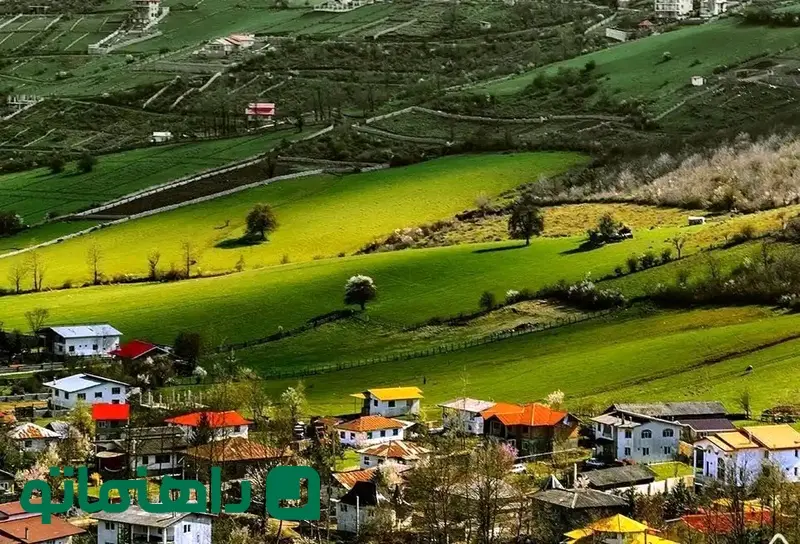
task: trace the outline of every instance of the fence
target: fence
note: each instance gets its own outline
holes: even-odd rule
[[[283,371],[279,370],[267,373],[261,374],[261,380],[265,381],[278,379],[306,377],[335,371],[368,366],[376,364],[403,361],[459,351],[537,332],[558,328],[607,316],[617,311],[615,308],[578,316],[569,316],[544,323],[531,323],[510,329],[500,331],[481,337],[441,345],[419,350],[412,350],[376,357],[352,361],[348,361],[314,367],[293,369]],[[266,339],[262,339],[258,341],[250,341],[250,346],[271,341]],[[177,381],[179,384],[186,385],[194,383],[191,379]]]
[[[28,394],[14,395],[10,395],[0,396],[0,402],[5,403],[21,402],[36,401],[47,401],[50,397],[50,393],[30,393]]]

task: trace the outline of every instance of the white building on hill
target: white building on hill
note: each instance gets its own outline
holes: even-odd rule
[[[56,408],[71,409],[80,401],[89,404],[105,403],[118,404],[124,404],[131,389],[130,385],[123,382],[89,374],[77,374],[69,377],[54,380],[43,384],[47,388],[51,389],[51,405]]]

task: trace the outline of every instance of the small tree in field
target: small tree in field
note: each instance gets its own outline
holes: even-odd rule
[[[80,173],[88,173],[92,171],[98,160],[92,155],[85,151],[77,161],[77,167]]]
[[[65,166],[65,162],[63,157],[58,154],[54,154],[49,158],[48,165],[50,169],[52,174],[58,174],[63,172]]]
[[[360,306],[363,311],[367,302],[374,300],[377,296],[377,291],[373,280],[371,277],[363,275],[357,275],[348,279],[345,286],[345,295],[344,300],[345,304],[351,305],[356,304]]]
[[[544,228],[544,218],[539,208],[531,196],[527,194],[524,195],[513,204],[511,214],[508,221],[508,232],[512,239],[524,239],[527,247],[530,242],[530,238],[535,235],[540,235]]]
[[[481,295],[479,301],[479,307],[483,310],[488,312],[495,308],[497,304],[495,295],[489,291],[484,291]]]
[[[254,238],[259,238],[262,240],[267,240],[267,234],[272,232],[277,228],[278,224],[277,219],[271,207],[267,204],[256,204],[248,214],[246,220],[247,236]]]

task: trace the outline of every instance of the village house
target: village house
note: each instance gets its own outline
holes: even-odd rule
[[[54,443],[62,438],[59,434],[33,423],[27,422],[18,425],[8,432],[8,436],[16,443],[20,451],[28,453],[34,453],[43,451],[47,448],[49,444]]]
[[[226,55],[239,51],[252,48],[255,43],[255,36],[252,34],[231,34],[230,36],[214,39],[207,44],[206,49],[211,52]]]
[[[130,404],[97,403],[92,405],[92,418],[95,423],[95,442],[101,444],[122,438],[128,425],[130,417]]]
[[[706,435],[736,429],[735,425],[729,420],[723,404],[717,401],[684,401],[680,402],[646,403],[629,404],[621,403],[612,405],[603,412],[607,414],[613,414],[619,412],[642,415],[683,424],[682,431],[684,440],[693,441]]]
[[[389,462],[401,465],[414,465],[431,452],[427,449],[410,442],[398,440],[377,444],[358,450],[360,457],[360,464],[362,469],[376,466]]]
[[[727,12],[728,5],[726,0],[700,0],[700,17],[705,18],[709,18],[721,15],[723,13]]]
[[[732,431],[713,434],[695,442],[693,465],[703,478],[744,483],[752,480],[758,475],[764,463],[771,463],[780,468],[789,482],[800,482],[800,433],[787,424],[746,427]]]
[[[654,9],[656,17],[662,19],[666,19],[677,20],[686,18],[693,12],[693,4],[692,0],[655,0],[654,5]]]
[[[244,478],[249,468],[262,467],[278,464],[289,457],[290,452],[268,446],[240,437],[235,437],[188,448],[186,452],[186,458],[193,466],[204,473],[214,466],[222,467],[223,478],[228,480]]]
[[[168,131],[153,131],[150,139],[151,143],[165,143],[173,139],[172,133]]]
[[[131,389],[130,385],[123,382],[89,374],[77,374],[42,384],[51,390],[51,406],[62,409],[72,409],[79,402],[90,404],[103,403],[122,404],[127,402],[127,396]]]
[[[484,436],[498,438],[514,446],[522,455],[548,452],[575,447],[578,440],[579,420],[565,411],[554,410],[544,404],[532,403],[522,405],[503,403],[497,403],[492,407],[480,413],[484,420]]]
[[[249,426],[253,422],[243,418],[237,411],[210,412],[196,412],[166,419],[165,422],[169,425],[179,427],[184,433],[186,440],[191,443],[199,426],[207,425],[213,440],[221,440],[235,437],[248,438]]]
[[[133,16],[133,20],[137,25],[145,26],[157,20],[161,13],[161,5],[160,0],[132,0],[134,11]]]
[[[624,498],[590,488],[583,488],[567,489],[552,475],[542,489],[531,496],[538,507],[546,510],[553,521],[560,520],[562,524],[567,520],[573,521],[578,516],[593,519],[622,512],[627,509],[628,503]]]
[[[97,520],[97,543],[102,544],[121,544],[125,542],[134,542],[146,544],[211,544],[212,516],[205,513],[169,513],[161,514],[147,513],[138,506],[131,505],[124,512],[118,513],[101,512],[91,515],[93,519]]]
[[[390,500],[380,492],[377,482],[371,481],[358,481],[353,486],[339,501],[337,508],[337,529],[342,532],[359,533],[362,527],[375,519],[377,509],[381,506],[390,504]],[[396,512],[392,509],[388,509],[391,524],[397,523]],[[394,492],[398,492],[397,487]]]
[[[584,472],[578,475],[578,481],[582,483],[581,487],[586,487],[600,491],[612,491],[622,489],[626,489],[635,486],[648,484],[655,481],[656,474],[643,465],[625,465],[622,466]]]
[[[358,447],[396,440],[404,440],[405,424],[399,420],[387,418],[379,415],[361,416],[354,420],[337,424],[335,429],[339,436],[340,442],[344,445]]]
[[[351,394],[352,397],[363,400],[361,415],[379,415],[389,417],[394,417],[409,414],[418,414],[420,410],[420,400],[422,396],[421,390],[416,387],[396,387],[392,388],[382,388],[372,389],[359,393]]]
[[[45,340],[45,350],[57,356],[84,357],[111,357],[110,352],[118,348],[122,333],[108,324],[94,324],[90,325],[59,326],[43,328],[42,333]]]
[[[262,119],[265,120],[271,120],[276,112],[275,103],[249,103],[245,110],[245,114],[249,121],[253,121]]]
[[[13,494],[15,487],[15,475],[11,473],[4,470],[0,469],[0,497],[6,495]]]
[[[635,413],[616,410],[592,418],[595,443],[595,455],[601,459],[625,461],[632,461],[645,464],[672,460],[677,454],[683,427],[681,423]]]
[[[128,430],[122,438],[113,441],[105,452],[98,451],[97,456],[105,462],[101,466],[107,471],[119,470],[127,461],[132,474],[140,467],[146,467],[148,475],[178,474],[182,467],[187,444],[183,431],[174,427],[155,427],[133,428]]]
[[[478,435],[483,435],[484,431],[484,420],[481,413],[495,406],[494,402],[480,400],[468,398],[459,398],[438,405],[442,410],[443,429],[462,433]]]
[[[85,533],[86,531],[56,516],[52,517],[49,524],[43,524],[40,514],[26,512],[18,501],[0,504],[0,541],[4,544],[71,544],[73,537]]]
[[[132,340],[122,344],[118,348],[111,351],[110,355],[117,359],[136,360],[163,355],[169,355],[167,350],[154,344],[140,340]]]

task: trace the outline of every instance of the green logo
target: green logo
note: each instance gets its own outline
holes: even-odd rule
[[[222,504],[222,480],[220,467],[211,467],[209,487],[196,480],[179,480],[168,476],[163,478],[157,502],[149,502],[146,479],[128,480],[113,480],[102,483],[96,501],[90,501],[88,492],[89,486],[88,467],[70,468],[50,467],[49,476],[66,478],[63,487],[64,496],[62,502],[53,502],[53,493],[47,481],[33,480],[25,483],[20,501],[22,508],[27,512],[41,514],[43,524],[50,524],[53,514],[66,513],[74,506],[89,514],[98,512],[119,513],[126,511],[131,505],[132,496],[136,498],[139,508],[150,513],[244,513],[251,507],[251,481],[241,481],[241,502]],[[320,478],[317,470],[307,466],[277,466],[267,472],[265,510],[271,516],[280,520],[318,520],[320,516]],[[146,467],[137,467],[137,477],[144,478],[147,471]],[[306,486],[305,500],[302,492],[303,482]],[[119,502],[112,501],[111,496],[119,496]],[[287,501],[292,501],[290,505],[281,506]],[[294,504],[305,501],[302,505]]]

